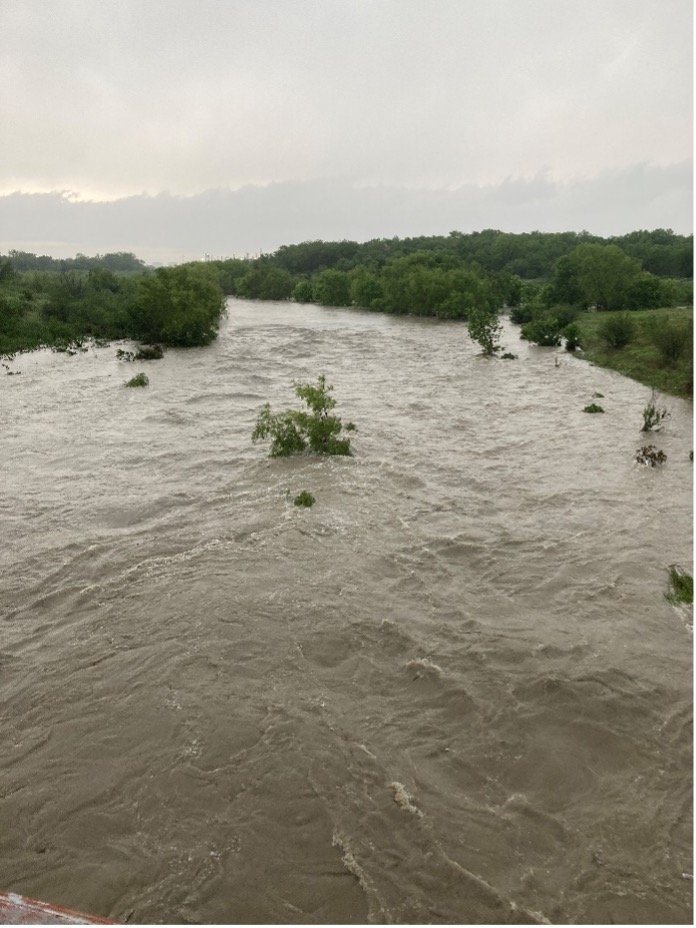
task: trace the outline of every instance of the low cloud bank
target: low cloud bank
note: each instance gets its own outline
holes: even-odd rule
[[[0,197],[0,253],[13,248],[62,257],[81,252],[89,254],[128,250],[147,261],[162,262],[202,258],[206,253],[217,257],[272,252],[281,245],[316,239],[365,241],[372,238],[446,234],[453,229],[465,232],[494,228],[509,232],[586,230],[604,236],[623,234],[638,229],[670,228],[684,235],[693,231],[693,176],[690,162],[668,166],[639,165],[568,184],[558,184],[542,173],[530,179],[509,179],[496,186],[467,185],[453,190],[431,190],[381,186],[357,188],[349,180],[331,179],[278,183],[263,187],[246,187],[236,191],[215,188],[189,198],[165,194],[132,196],[111,202],[78,202],[65,193],[27,194],[18,192]]]

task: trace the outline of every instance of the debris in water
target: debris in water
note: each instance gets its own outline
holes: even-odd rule
[[[403,809],[419,817],[423,817],[423,813],[412,803],[412,798],[404,786],[404,785],[397,781],[394,781],[387,786],[394,794],[394,801]]]

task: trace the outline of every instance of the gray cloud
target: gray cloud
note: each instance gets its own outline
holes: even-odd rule
[[[71,0],[3,0],[0,10],[0,114],[5,131],[0,154],[0,191],[69,189],[100,198],[166,190],[189,195],[209,188],[341,176],[363,183],[442,187],[474,183],[498,183],[508,176],[530,177],[546,166],[561,181],[639,162],[675,163],[691,156],[691,0],[379,0]]]
[[[280,245],[321,238],[327,240],[438,234],[494,227],[509,232],[586,230],[599,235],[623,234],[634,229],[668,227],[684,234],[691,232],[693,193],[691,165],[687,162],[665,167],[644,164],[602,173],[595,178],[563,184],[542,173],[528,180],[508,179],[498,185],[465,185],[452,190],[413,189],[382,185],[357,187],[348,180],[326,179],[245,187],[236,191],[213,189],[187,198],[170,194],[132,196],[111,202],[80,202],[63,193],[33,194],[14,193],[0,198],[0,251],[17,248],[63,256],[118,250],[132,251],[147,261],[173,261],[203,257],[206,253],[218,256],[275,251]]]
[[[0,221],[15,242],[18,227],[34,242],[76,240],[92,251],[106,241],[175,250],[256,250],[299,238],[413,234],[462,226],[627,228],[636,224],[683,227],[688,209],[674,192],[692,155],[693,11],[689,0],[285,0],[3,0],[0,4],[0,193],[48,194],[45,200],[2,199]],[[82,209],[50,193],[67,189],[86,202]],[[174,230],[164,219],[188,224]]]

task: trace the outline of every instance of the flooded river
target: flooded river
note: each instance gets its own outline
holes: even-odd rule
[[[559,351],[528,346],[508,324],[504,339],[517,361],[485,360],[462,325],[310,306],[232,301],[218,340],[209,348],[167,352],[163,361],[118,362],[115,344],[71,356],[41,352],[15,357],[2,379],[2,615],[0,621],[0,887],[130,923],[690,923],[691,895],[692,611],[666,602],[667,568],[692,559],[692,405],[667,397],[671,417],[664,432],[647,439],[667,453],[667,464],[654,470],[634,463],[648,388]],[[355,423],[354,457],[272,459],[249,439],[260,408],[298,406],[291,384],[322,373],[333,383],[338,415]],[[124,382],[143,369],[151,379],[147,389],[125,389]],[[302,489],[316,497],[312,510],[291,504]],[[606,414],[582,412],[594,399]]]

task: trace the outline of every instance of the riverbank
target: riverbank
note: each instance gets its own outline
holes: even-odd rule
[[[671,325],[686,325],[693,320],[693,307],[679,307],[647,311],[633,311],[628,316],[634,323],[633,339],[621,349],[610,349],[600,335],[600,329],[609,320],[624,316],[622,312],[584,312],[574,321],[581,333],[579,340],[583,350],[578,352],[578,356],[596,365],[614,370],[659,391],[687,399],[693,399],[693,338],[683,356],[672,363],[666,363],[650,334],[651,325],[664,320]]]

